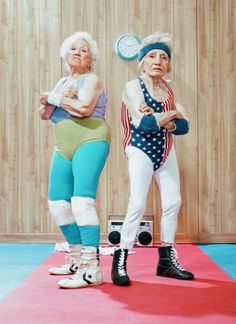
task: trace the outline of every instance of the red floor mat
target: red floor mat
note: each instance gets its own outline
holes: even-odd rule
[[[57,282],[61,277],[48,275],[48,268],[52,265],[63,263],[65,254],[56,252],[44,263],[40,266],[22,283],[20,287],[7,298],[0,306],[0,318],[2,323],[15,323],[19,324],[28,323],[37,324],[42,323],[46,324],[101,323],[105,324],[132,323],[138,324],[155,323],[165,324],[182,323],[212,323],[221,324],[236,323],[236,283],[196,246],[184,244],[177,246],[181,265],[196,274],[196,281],[183,281],[154,276],[157,260],[157,248],[135,248],[136,254],[128,256],[128,272],[132,280],[132,287],[119,287],[112,284],[110,278],[110,273],[112,257],[108,256],[101,256],[101,265],[104,276],[104,284],[100,286],[71,290],[57,289]]]

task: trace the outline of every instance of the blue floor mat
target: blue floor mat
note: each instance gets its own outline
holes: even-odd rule
[[[9,293],[16,289],[17,286],[39,265],[53,252],[54,248],[54,244],[0,244],[0,300],[4,299]]]
[[[236,244],[200,244],[199,247],[200,248],[213,260],[231,277],[235,280],[236,280]]]

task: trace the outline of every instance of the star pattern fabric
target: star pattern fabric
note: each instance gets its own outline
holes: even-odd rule
[[[131,138],[130,145],[134,146],[141,150],[151,159],[153,166],[154,170],[156,170],[163,164],[163,160],[165,149],[165,135],[166,129],[162,128],[158,131],[153,132],[149,134],[145,134],[145,133],[136,129],[130,120],[131,128]],[[140,85],[143,92],[146,104],[154,110],[155,112],[160,113],[163,111],[163,102],[157,102],[149,93],[142,79],[139,78]]]

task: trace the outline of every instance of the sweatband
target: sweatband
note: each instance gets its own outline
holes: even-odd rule
[[[138,127],[137,126],[137,130],[144,132],[146,134],[147,134],[159,131],[160,129],[159,124],[156,119],[155,116],[151,115],[147,116],[142,117],[141,121]]]
[[[188,133],[189,128],[189,124],[187,120],[185,119],[174,119],[172,122],[176,125],[175,129],[170,131],[172,134],[177,135],[183,135]]]
[[[155,42],[157,43],[150,44],[146,46],[143,47],[140,51],[138,55],[138,62],[140,62],[147,53],[151,50],[155,49],[159,49],[165,51],[170,59],[171,59],[171,49],[166,45],[165,44],[160,42]]]
[[[53,105],[57,107],[60,107],[61,97],[62,99],[62,94],[58,94],[56,93],[50,92],[48,96],[48,103]]]

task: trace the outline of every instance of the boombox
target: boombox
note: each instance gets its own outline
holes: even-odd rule
[[[143,219],[140,223],[140,224],[135,240],[135,245],[142,246],[149,246],[147,247],[153,246],[153,220],[147,220]],[[117,219],[109,219],[108,222],[108,244],[111,245],[118,245],[120,242],[122,226],[123,226],[123,220]]]

